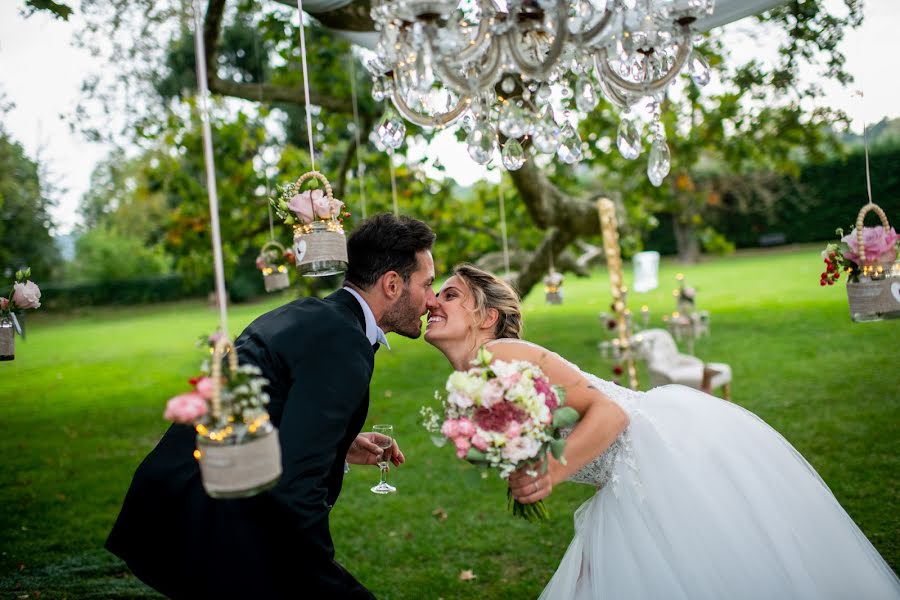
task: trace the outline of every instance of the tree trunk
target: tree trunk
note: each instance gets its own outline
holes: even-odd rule
[[[683,263],[690,264],[698,263],[701,254],[699,240],[696,229],[692,226],[690,216],[687,217],[676,214],[673,217],[673,229],[676,241],[679,260]]]

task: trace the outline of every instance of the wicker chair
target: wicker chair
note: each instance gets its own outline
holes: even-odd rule
[[[706,363],[697,357],[680,353],[672,335],[664,329],[650,329],[639,333],[645,346],[640,355],[646,362],[653,387],[674,383],[684,385],[710,393],[713,389],[722,388],[722,397],[730,401],[730,387],[732,376],[731,367],[724,363]]]

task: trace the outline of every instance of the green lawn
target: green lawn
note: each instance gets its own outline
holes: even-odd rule
[[[115,598],[156,597],[101,548],[135,467],[167,427],[161,416],[166,398],[183,390],[199,364],[196,336],[214,330],[218,313],[197,302],[150,307],[85,311],[79,315],[30,314],[27,342],[17,341],[17,360],[0,364],[0,507],[0,596],[17,598]],[[685,268],[663,262],[660,290],[631,298],[634,308],[647,303],[656,318],[673,307],[674,274],[681,269],[698,292],[698,306],[712,312],[712,336],[698,341],[696,351],[701,358],[731,363],[734,373],[733,400],[755,412],[785,435],[817,469],[844,506],[896,571],[900,566],[900,392],[896,353],[900,321],[859,324],[849,322],[844,286],[820,288],[818,250],[807,247],[788,252],[740,255]],[[389,476],[400,492],[384,498],[367,491],[377,481],[376,469],[356,467],[349,474],[331,520],[339,559],[380,598],[536,598],[565,550],[572,534],[572,512],[594,491],[586,485],[560,485],[549,502],[553,520],[540,526],[519,522],[506,515],[504,486],[493,474],[486,479],[454,457],[450,448],[436,449],[416,423],[418,410],[443,383],[449,370],[441,355],[426,343],[392,337],[393,352],[378,352],[369,422],[392,422],[409,462]],[[608,278],[602,270],[590,279],[567,279],[563,306],[546,306],[537,292],[525,302],[527,338],[557,351],[587,369],[606,377],[611,363],[601,360],[595,346],[603,334],[596,315],[609,304]],[[236,333],[255,316],[289,299],[284,296],[230,310],[231,327]],[[476,580],[459,581],[460,571],[473,569]]]

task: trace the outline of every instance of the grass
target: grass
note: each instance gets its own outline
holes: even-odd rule
[[[199,365],[195,337],[215,329],[217,314],[199,302],[126,309],[86,310],[77,315],[62,316],[37,313],[30,317],[27,342],[17,341],[17,360],[0,364],[0,457],[0,598],[132,598],[157,597],[102,548],[135,467],[167,427],[160,415],[166,398],[182,390]],[[850,323],[843,286],[820,289],[818,249],[801,248],[785,253],[740,255],[685,268],[664,261],[660,272],[661,289],[631,299],[636,306],[647,303],[656,319],[675,305],[670,292],[678,269],[698,291],[698,305],[712,312],[712,335],[697,342],[696,352],[701,358],[731,363],[734,373],[733,400],[758,414],[788,438],[816,468],[857,523],[896,571],[900,566],[900,418],[900,383],[895,352],[900,322]],[[573,511],[594,492],[588,485],[564,484],[550,498],[551,522],[537,525],[515,521],[505,513],[505,486],[492,475],[486,479],[454,457],[450,448],[436,449],[416,423],[418,410],[443,383],[449,370],[442,356],[425,343],[392,337],[393,352],[378,352],[368,423],[392,422],[409,461],[389,477],[400,493],[378,498],[367,490],[378,480],[375,469],[356,467],[349,474],[331,520],[339,560],[380,598],[530,598],[539,594],[571,540]],[[608,278],[601,270],[589,279],[567,279],[563,306],[545,306],[537,291],[525,302],[526,338],[547,346],[602,377],[610,373],[610,363],[601,359],[595,346],[603,334],[597,315],[609,303]],[[289,299],[282,296],[230,309],[230,328],[237,332],[255,316]],[[477,579],[461,582],[460,571],[472,569]]]

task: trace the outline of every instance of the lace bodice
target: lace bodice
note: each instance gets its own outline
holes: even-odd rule
[[[631,448],[631,441],[627,427],[610,446],[601,454],[570,477],[569,481],[602,487],[611,481],[615,482],[614,469],[619,462],[623,461],[628,465],[634,465]],[[555,356],[581,373],[592,385],[622,408],[630,418],[637,412],[637,402],[642,393],[618,385],[609,381],[604,380],[582,370],[572,362],[557,354],[551,352]],[[547,350],[535,344],[522,340],[508,340],[521,343]],[[574,428],[567,428],[560,431],[564,437],[568,436]]]

